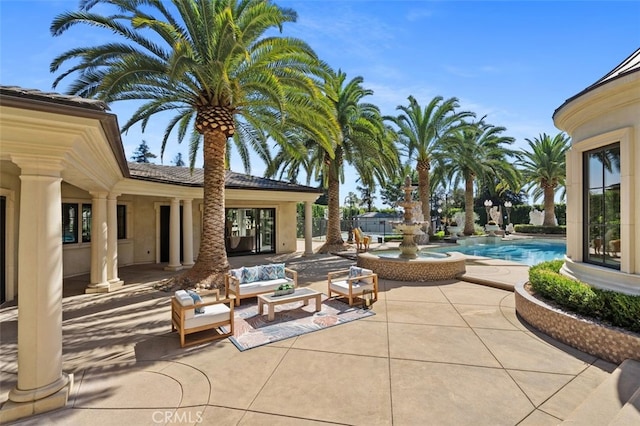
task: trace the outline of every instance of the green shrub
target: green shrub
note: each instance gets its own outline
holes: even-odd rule
[[[566,234],[566,226],[541,226],[531,225],[517,224],[519,225],[514,225],[514,229],[516,233],[539,234]]]
[[[530,268],[529,277],[532,288],[542,296],[552,300],[559,305],[578,314],[601,320],[615,326],[627,329],[636,332],[640,332],[640,296],[634,296],[616,292],[594,288],[584,283],[572,279],[559,274],[563,261],[555,260],[541,263]]]

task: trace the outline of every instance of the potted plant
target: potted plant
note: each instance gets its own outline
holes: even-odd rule
[[[274,295],[275,296],[280,296],[294,293],[295,289],[293,285],[294,284],[287,283],[286,284],[282,284],[275,290]]]

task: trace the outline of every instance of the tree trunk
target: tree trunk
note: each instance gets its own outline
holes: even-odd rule
[[[470,175],[465,181],[465,221],[463,233],[468,236],[473,235],[475,231],[474,224],[474,202],[473,191],[474,177]]]
[[[544,217],[543,226],[555,226],[555,203],[554,199],[555,195],[554,187],[548,184],[543,186],[544,194]]]
[[[340,185],[339,178],[329,171],[328,186],[328,217],[326,239],[325,244],[317,251],[320,253],[326,253],[337,250],[343,249],[344,245],[344,241],[342,237],[340,226],[340,191],[339,193]]]
[[[430,165],[428,160],[419,160],[417,165],[418,179],[418,189],[422,212],[425,223],[422,228],[423,232],[425,232],[425,236],[418,236],[413,240],[420,244],[425,244],[429,242],[429,237],[432,233],[430,226],[431,222],[430,211],[430,176],[429,178]]]
[[[197,286],[203,288],[217,288],[224,289],[224,274],[229,268],[225,245],[225,156],[227,137],[223,131],[210,130],[204,132],[204,194],[203,225],[202,234],[198,257],[193,267],[180,276],[176,278],[182,288]]]

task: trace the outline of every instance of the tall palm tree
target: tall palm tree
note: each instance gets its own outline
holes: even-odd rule
[[[554,200],[557,190],[565,186],[566,178],[566,154],[570,146],[570,138],[562,132],[552,137],[544,133],[533,140],[525,139],[529,146],[530,150],[519,152],[519,162],[525,182],[529,182],[525,187],[526,191],[534,188],[533,198],[538,200],[542,194],[544,201],[544,217],[543,226],[555,226],[555,204]]]
[[[514,138],[501,135],[507,129],[487,124],[483,120],[471,124],[454,132],[443,140],[443,148],[436,156],[436,166],[433,171],[435,175],[447,179],[452,182],[452,187],[458,187],[459,183],[464,183],[465,193],[465,223],[463,233],[471,236],[474,232],[474,188],[478,181],[504,182],[508,188],[516,188],[519,183],[519,173],[509,160],[509,156],[515,156],[514,152],[505,146],[514,143]]]
[[[413,96],[408,96],[409,106],[400,105],[396,109],[402,112],[397,117],[384,117],[394,123],[398,128],[397,134],[410,159],[415,158],[418,175],[418,191],[422,209],[426,221],[430,224],[430,173],[432,156],[439,148],[440,141],[462,125],[464,125],[464,118],[474,117],[474,113],[465,111],[457,112],[459,103],[457,98],[450,98],[446,100],[440,96],[434,97],[423,109]]]
[[[78,11],[59,14],[51,25],[52,34],[57,37],[73,26],[83,24],[108,30],[115,35],[111,42],[99,46],[74,48],[54,58],[50,70],[55,73],[63,64],[69,67],[55,79],[54,87],[65,77],[77,75],[68,93],[106,101],[141,100],[142,104],[123,127],[123,132],[138,122],[145,128],[151,117],[158,113],[169,111],[176,115],[168,121],[162,143],[164,147],[174,130],[180,142],[191,129],[191,166],[200,145],[204,155],[204,205],[202,238],[196,264],[181,277],[181,285],[222,286],[222,276],[229,266],[224,245],[224,181],[228,139],[232,137],[238,146],[265,147],[266,135],[284,144],[287,128],[300,127],[310,134],[332,155],[327,129],[336,128],[332,116],[323,107],[318,88],[322,65],[310,47],[298,39],[264,35],[272,29],[282,29],[283,24],[296,21],[295,11],[261,0],[84,0]],[[117,12],[109,17],[93,12],[94,6],[117,6]]]
[[[331,149],[317,143],[313,137],[304,132],[300,132],[290,140],[296,141],[296,146],[282,147],[265,174],[272,177],[278,170],[290,177],[296,177],[300,168],[307,172],[307,183],[311,180],[321,178],[323,187],[328,189],[328,216],[326,242],[318,251],[325,252],[341,249],[344,243],[340,227],[340,183],[344,181],[344,163],[350,164],[354,167],[364,185],[373,185],[375,181],[381,182],[394,171],[398,163],[397,151],[388,130],[384,125],[378,108],[374,105],[363,101],[364,98],[373,94],[372,90],[363,88],[363,78],[358,76],[347,82],[346,73],[340,71],[330,72],[323,87],[323,93],[331,107],[333,115],[338,124],[340,132],[337,137],[333,137]]]

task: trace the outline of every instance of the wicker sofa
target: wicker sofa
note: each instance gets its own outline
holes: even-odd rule
[[[285,267],[284,263],[279,264],[273,264],[261,265],[250,267],[243,267],[229,270],[225,275],[225,285],[226,295],[235,295],[236,306],[240,305],[241,299],[252,297],[265,293],[274,292],[281,284],[291,284],[297,288],[297,271]]]

